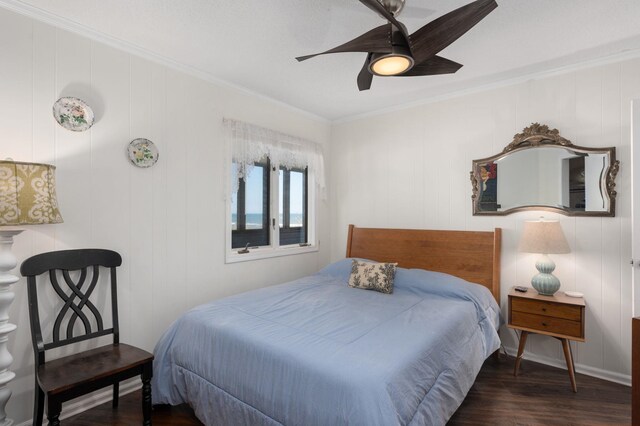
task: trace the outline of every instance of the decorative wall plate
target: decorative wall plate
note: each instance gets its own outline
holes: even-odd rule
[[[57,122],[63,127],[68,130],[79,132],[88,130],[94,123],[95,116],[90,106],[80,99],[72,97],[62,97],[55,102],[53,106],[53,115]]]
[[[158,149],[152,141],[144,138],[138,138],[129,143],[127,151],[128,156],[132,164],[138,167],[145,168],[151,167],[158,161],[159,155]]]

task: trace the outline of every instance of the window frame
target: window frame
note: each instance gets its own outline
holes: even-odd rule
[[[279,165],[270,164],[269,171],[269,214],[270,222],[268,226],[270,237],[270,245],[250,248],[248,253],[238,253],[243,248],[232,248],[232,229],[231,212],[232,186],[229,177],[226,192],[226,210],[225,221],[226,225],[225,252],[225,263],[232,263],[300,254],[316,252],[320,249],[316,231],[317,227],[317,193],[314,176],[314,171],[308,166],[306,170],[306,205],[307,209],[306,222],[307,244],[302,246],[300,244],[280,245],[279,208]],[[232,159],[229,154],[227,165],[232,165]],[[300,171],[300,169],[291,169],[295,171]]]

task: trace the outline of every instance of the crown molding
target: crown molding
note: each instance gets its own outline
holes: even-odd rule
[[[322,123],[332,122],[326,118],[276,99],[219,78],[210,73],[174,60],[129,42],[111,36],[71,20],[17,0],[0,0],[0,7],[35,20],[89,39],[156,63],[216,85],[235,90],[244,94],[249,95]]]
[[[578,61],[571,64],[553,67],[510,77],[498,77],[493,80],[483,84],[471,85],[470,87],[452,91],[441,95],[427,96],[423,99],[390,107],[353,115],[332,121],[333,125],[346,123],[405,110],[417,107],[436,103],[469,95],[528,82],[565,74],[585,69],[621,62],[628,60],[640,58],[640,48],[623,51],[613,54],[585,60]]]

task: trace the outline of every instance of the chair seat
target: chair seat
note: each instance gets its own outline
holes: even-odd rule
[[[143,365],[153,360],[153,354],[126,344],[111,345],[111,344],[43,363],[38,369],[38,378],[43,391],[48,394],[54,395],[86,383],[90,383]]]

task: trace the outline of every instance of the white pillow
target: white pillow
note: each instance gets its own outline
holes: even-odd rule
[[[352,262],[352,267],[349,279],[349,286],[355,288],[371,290],[377,291],[383,293],[389,294],[393,292],[394,279],[397,263],[376,263],[359,261],[354,259]]]

